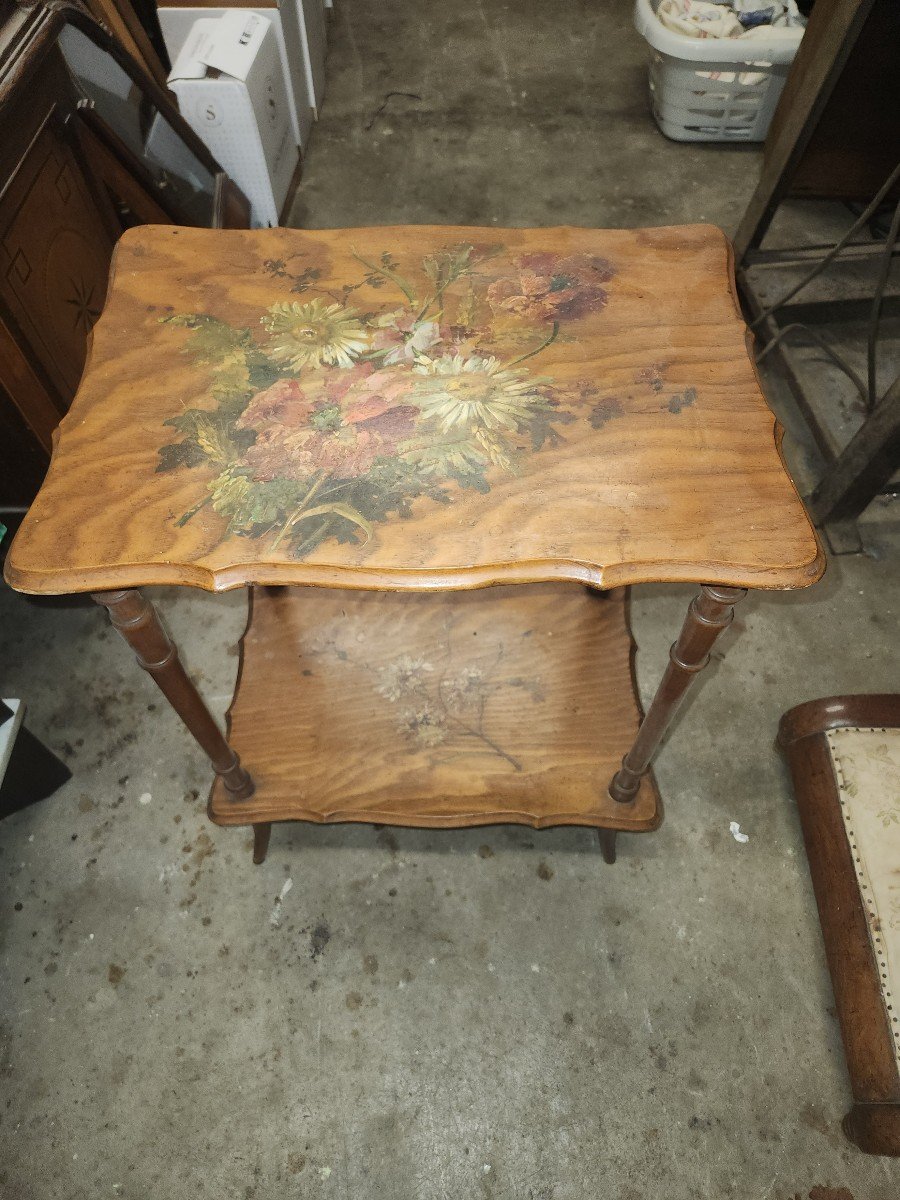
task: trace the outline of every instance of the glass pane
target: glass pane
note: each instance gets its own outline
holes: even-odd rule
[[[92,102],[95,113],[146,168],[154,182],[161,203],[168,195],[188,222],[201,226],[213,225],[215,182],[214,176],[201,162],[176,130],[118,62],[80,29],[66,25],[60,35],[59,42],[68,66],[84,96]]]

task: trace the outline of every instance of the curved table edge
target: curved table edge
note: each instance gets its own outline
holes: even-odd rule
[[[810,561],[793,566],[757,567],[708,562],[624,563],[607,566],[561,559],[498,563],[446,568],[410,569],[338,566],[334,564],[235,562],[219,569],[192,563],[143,562],[76,570],[35,570],[16,566],[13,543],[3,574],[11,589],[33,595],[58,595],[154,586],[181,585],[216,593],[252,586],[307,586],[380,591],[461,591],[501,585],[567,581],[603,590],[647,583],[691,583],[766,590],[798,590],[816,583],[825,571],[825,559],[820,547]]]

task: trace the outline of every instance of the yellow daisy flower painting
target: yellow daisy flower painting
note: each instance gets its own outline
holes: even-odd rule
[[[307,303],[287,302],[273,304],[262,319],[262,324],[270,335],[269,352],[274,359],[295,371],[299,371],[308,366],[315,367],[326,365],[349,367],[367,349],[369,340],[364,328],[356,318],[355,312],[336,303],[326,305],[321,299],[315,299]]]

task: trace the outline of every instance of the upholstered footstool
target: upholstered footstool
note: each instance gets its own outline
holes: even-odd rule
[[[900,695],[861,695],[829,698],[800,705],[783,715],[778,738],[790,765],[818,907],[853,1092],[853,1105],[842,1123],[846,1135],[866,1153],[900,1156]]]

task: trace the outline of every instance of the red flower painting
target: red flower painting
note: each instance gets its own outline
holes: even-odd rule
[[[552,252],[526,254],[515,260],[513,273],[493,281],[487,289],[487,299],[495,312],[507,312],[526,319],[548,322],[579,319],[600,311],[607,304],[608,292],[605,286],[615,276],[615,269],[608,260],[595,255],[579,254],[562,257]]]

